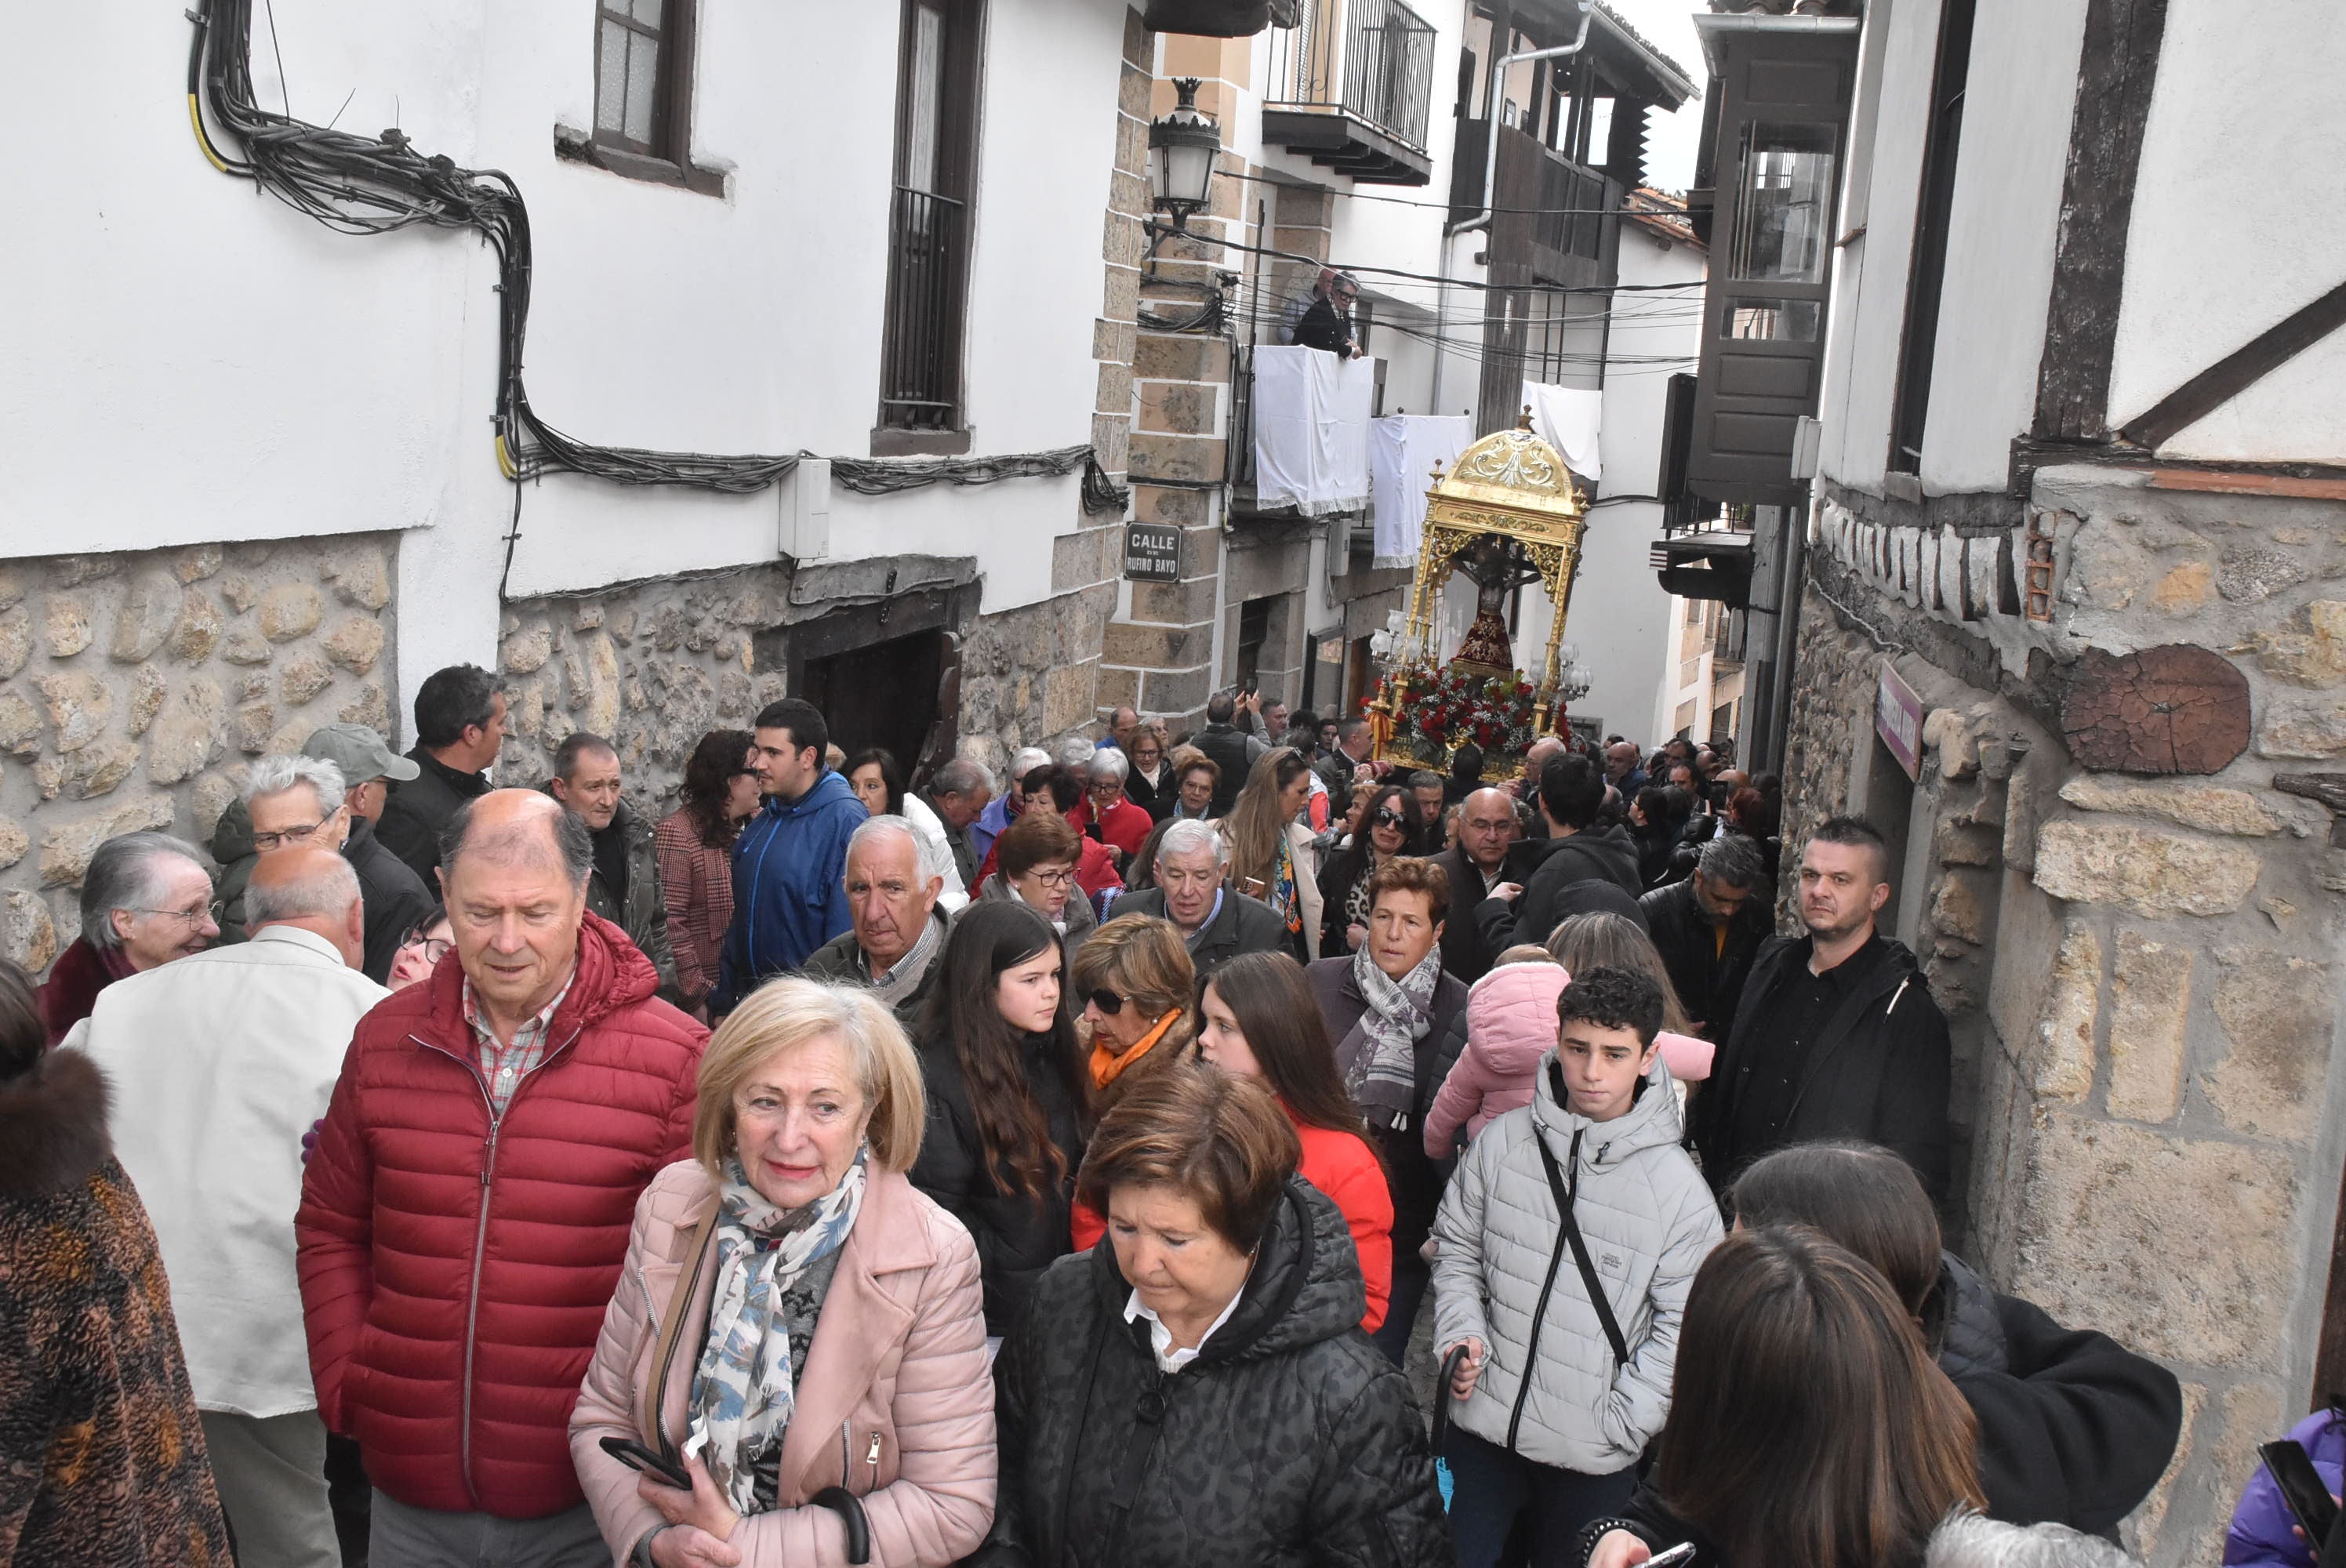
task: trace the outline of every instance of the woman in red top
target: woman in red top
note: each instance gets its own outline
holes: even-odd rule
[[[1392,1206],[1383,1167],[1336,1069],[1333,1048],[1301,965],[1281,952],[1242,954],[1220,966],[1199,988],[1198,1054],[1226,1074],[1258,1080],[1272,1090],[1298,1132],[1302,1152],[1298,1173],[1334,1202],[1348,1222],[1366,1288],[1368,1309],[1360,1326],[1372,1333],[1384,1322],[1391,1286]]]

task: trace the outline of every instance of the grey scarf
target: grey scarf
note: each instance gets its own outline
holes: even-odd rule
[[[1398,1131],[1408,1129],[1415,1108],[1415,1045],[1431,1029],[1430,1001],[1441,977],[1439,945],[1397,983],[1375,964],[1370,947],[1364,946],[1353,955],[1353,980],[1368,1006],[1355,1028],[1365,1039],[1346,1070],[1345,1087],[1364,1115],[1378,1127]]]
[[[888,972],[885,978],[872,977],[869,983],[883,1002],[892,1005],[917,989],[923,976],[940,948],[943,923],[933,916],[924,922],[921,934],[913,946]],[[871,972],[868,956],[865,960],[866,972]]]

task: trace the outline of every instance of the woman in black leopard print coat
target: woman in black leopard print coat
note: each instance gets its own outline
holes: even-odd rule
[[[1308,1564],[1336,1568],[1447,1568],[1454,1561],[1424,1427],[1401,1374],[1358,1329],[1366,1295],[1344,1219],[1330,1200],[1296,1177],[1281,1192],[1236,1308],[1180,1371],[1160,1372],[1145,1319],[1126,1319],[1131,1293],[1110,1242],[1056,1261],[1043,1278],[998,1369],[999,1490],[995,1530],[979,1563],[1046,1568],[1252,1568]]]

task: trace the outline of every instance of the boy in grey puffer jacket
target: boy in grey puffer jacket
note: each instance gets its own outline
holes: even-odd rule
[[[1601,968],[1576,977],[1558,1000],[1559,1045],[1541,1061],[1532,1104],[1495,1117],[1464,1154],[1434,1222],[1437,1357],[1463,1345],[1467,1354],[1446,1393],[1457,1400],[1445,1450],[1456,1486],[1450,1520],[1462,1568],[1490,1568],[1521,1517],[1528,1513],[1535,1566],[1575,1561],[1581,1527],[1627,1502],[1640,1453],[1664,1424],[1683,1308],[1696,1270],[1723,1233],[1719,1212],[1700,1172],[1682,1147],[1678,1111],[1655,1044],[1662,1018],[1661,994],[1647,976]],[[1560,1216],[1568,1206],[1584,1246],[1576,1252]]]

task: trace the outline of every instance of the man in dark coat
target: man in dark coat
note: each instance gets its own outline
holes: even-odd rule
[[[1521,838],[1521,825],[1512,796],[1498,788],[1482,788],[1470,792],[1460,804],[1456,844],[1436,858],[1447,875],[1453,897],[1463,909],[1471,910],[1503,880],[1507,850]],[[1474,919],[1445,919],[1442,945],[1443,972],[1464,984],[1471,984],[1489,969],[1495,954],[1485,951]]]
[[[1227,842],[1214,828],[1201,822],[1168,823],[1158,838],[1152,887],[1120,896],[1110,908],[1111,917],[1138,914],[1168,920],[1181,932],[1198,975],[1206,976],[1242,952],[1291,951],[1290,934],[1278,912],[1268,904],[1226,887]]]
[[[487,792],[492,786],[485,770],[498,759],[505,729],[506,703],[503,678],[470,664],[444,667],[425,679],[413,704],[417,743],[407,755],[419,769],[417,777],[399,784],[382,808],[374,831],[382,844],[415,871],[420,881],[437,897],[441,832],[463,804]]]
[[[659,873],[652,824],[633,812],[623,799],[621,762],[615,747],[601,736],[580,730],[565,738],[555,754],[555,773],[542,788],[586,825],[595,851],[587,889],[587,910],[620,927],[654,966],[673,1001],[676,967],[668,932],[665,891]]]
[[[1742,834],[1724,833],[1704,844],[1691,878],[1648,891],[1639,901],[1645,921],[1679,1000],[1699,1037],[1717,1042],[1728,1038],[1753,957],[1770,932],[1769,891],[1758,844]]]
[[[1394,1212],[1392,1233],[1393,1272],[1387,1319],[1372,1338],[1397,1365],[1402,1361],[1431,1273],[1421,1254],[1442,1196],[1443,1176],[1424,1151],[1422,1125],[1441,1082],[1433,1070],[1443,1042],[1467,1004],[1468,986],[1454,976],[1441,972],[1423,1005],[1427,1027],[1412,1041],[1407,1109],[1362,1106],[1384,1161]],[[1448,877],[1438,862],[1398,857],[1381,865],[1374,880],[1369,942],[1350,957],[1322,959],[1306,970],[1348,1087],[1359,1101],[1363,1073],[1375,1051],[1372,1012],[1362,969],[1371,964],[1391,983],[1406,991],[1408,977],[1436,951],[1449,906]]]
[[[1558,909],[1564,888],[1586,880],[1607,880],[1634,899],[1643,891],[1636,843],[1620,825],[1598,822],[1606,799],[1606,785],[1598,768],[1587,758],[1567,752],[1551,755],[1542,769],[1537,796],[1548,835],[1543,840],[1527,840],[1510,850],[1505,869],[1508,879],[1473,911],[1485,952],[1494,955],[1518,942],[1545,942],[1562,916]]]
[[[940,767],[931,778],[924,796],[943,828],[964,888],[974,893],[982,858],[972,842],[968,830],[985,810],[994,795],[992,776],[982,764],[966,758],[954,758]]]
[[[1350,315],[1358,297],[1358,283],[1351,275],[1339,273],[1327,290],[1317,294],[1295,328],[1294,340],[1296,344],[1331,352],[1341,359],[1357,357],[1361,351]]]
[[[1191,736],[1189,743],[1217,764],[1219,773],[1208,815],[1218,819],[1228,815],[1238,793],[1247,780],[1253,760],[1269,749],[1261,739],[1235,726],[1239,697],[1226,689],[1210,696],[1206,708],[1207,725]]]
[[[1861,818],[1836,817],[1819,826],[1803,851],[1800,873],[1802,937],[1771,939],[1760,949],[1710,1084],[1692,1103],[1691,1129],[1710,1181],[1721,1186],[1755,1158],[1785,1145],[1822,1138],[1856,1138],[1882,1145],[1907,1159],[1936,1202],[1944,1203],[1948,1183],[1950,1052],[1946,1022],[1907,948],[1877,933],[1874,918],[1890,896],[1888,853],[1880,832]]]
[[[1354,717],[1341,721],[1335,726],[1335,740],[1315,766],[1331,796],[1331,820],[1340,820],[1350,808],[1352,789],[1359,766],[1367,759],[1373,740],[1368,721]]]
[[[938,972],[948,926],[938,903],[944,878],[922,865],[920,837],[907,818],[882,816],[871,818],[849,838],[842,875],[851,921],[851,929],[813,952],[798,972],[809,978],[871,986],[907,1023],[916,1019]]]

